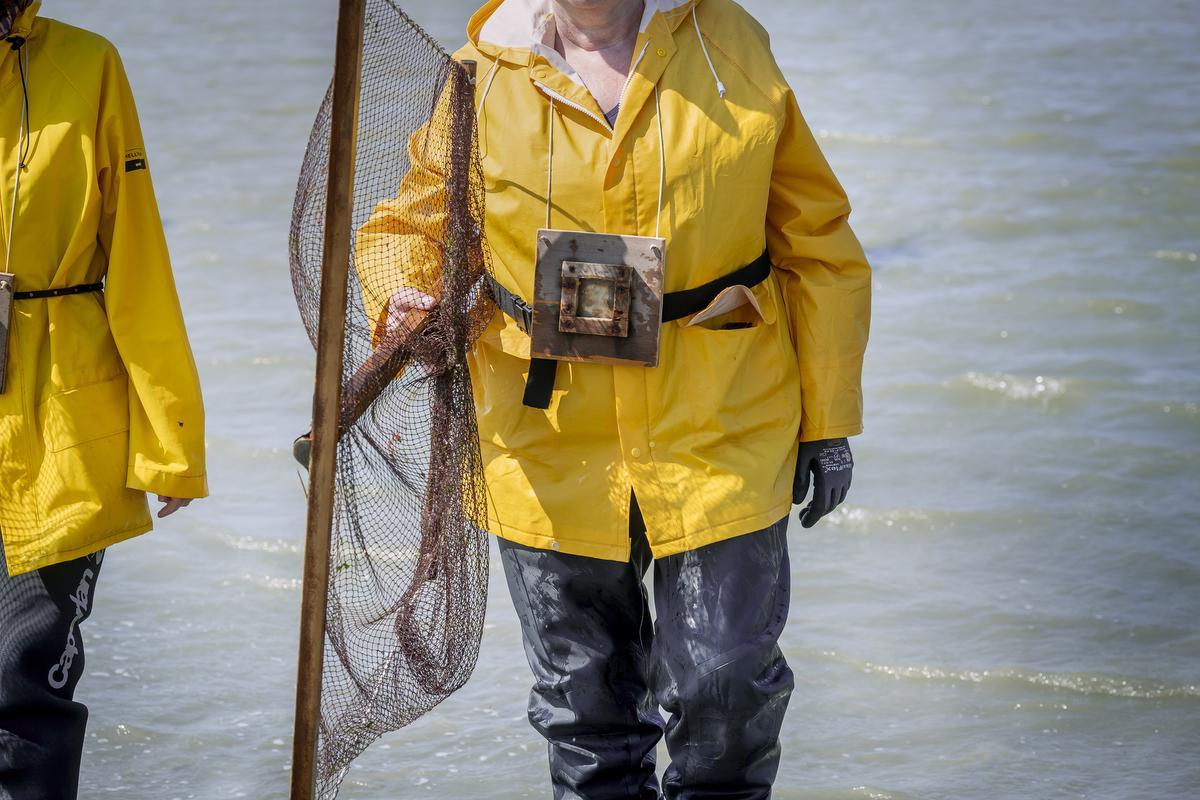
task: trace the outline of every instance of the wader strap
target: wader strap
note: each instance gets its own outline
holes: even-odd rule
[[[534,357],[531,361],[523,399],[523,404],[529,407],[543,409],[548,408],[556,376],[557,361]],[[500,310],[515,322],[525,335],[530,335],[532,330],[532,308],[517,295],[509,291],[489,275],[486,279],[493,297]]]
[[[515,321],[519,328],[527,335],[531,335],[532,327],[532,308],[517,295],[509,291],[495,280],[492,276],[488,275],[486,279],[493,297],[500,310],[506,315]]]
[[[771,264],[766,251],[756,260],[726,275],[695,288],[664,294],[662,320],[664,324],[701,311],[713,301],[719,293],[734,285],[753,287],[762,282],[770,275]],[[549,405],[556,377],[557,361],[552,359],[532,358],[522,403],[528,407],[546,409]],[[492,295],[501,311],[514,320],[523,332],[529,334],[532,328],[532,307],[489,276],[488,280]]]
[[[18,291],[13,294],[14,300],[24,300],[53,298],[72,295],[103,291],[104,285],[101,281],[96,283],[85,284],[68,287],[31,291]]]
[[[523,398],[523,404],[528,407],[542,409],[548,409],[555,383],[558,361],[544,358],[531,358],[530,366]]]

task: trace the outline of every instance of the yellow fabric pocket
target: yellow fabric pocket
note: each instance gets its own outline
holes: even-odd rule
[[[43,440],[49,452],[60,452],[80,444],[129,431],[128,381],[124,374],[116,378],[63,391],[52,395],[43,402],[40,408]]]
[[[773,304],[767,291],[760,299],[758,287],[766,287],[762,284],[752,289],[743,285],[736,285],[726,288],[717,295],[709,305],[681,323],[686,327],[700,327],[711,330],[730,330],[741,329],[772,323],[775,318]]]

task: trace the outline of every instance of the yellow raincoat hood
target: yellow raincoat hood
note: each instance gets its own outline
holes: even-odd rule
[[[203,411],[197,374],[185,331],[132,94],[116,49],[100,36],[39,16],[36,2],[18,20],[11,34],[27,40],[20,51],[0,49],[0,248],[20,292],[105,282],[104,292],[14,301],[6,393],[0,394],[0,528],[8,570],[11,575],[85,555],[151,528],[145,493],[197,498],[207,493],[203,451]],[[17,58],[27,58],[30,114],[28,142],[19,127],[23,98]],[[27,153],[15,209],[11,201],[23,143]]]
[[[6,39],[16,38],[27,39],[31,32],[34,21],[42,4],[42,0],[34,0],[15,20],[9,33],[7,34]]]
[[[636,493],[655,556],[662,557],[767,527],[789,512],[797,441],[852,436],[862,430],[861,371],[870,314],[870,268],[848,223],[849,203],[812,136],[770,51],[766,31],[732,0],[647,0],[629,77],[612,127],[578,76],[554,50],[549,0],[492,0],[472,17],[467,44],[455,56],[479,62],[476,96],[479,146],[487,193],[485,226],[494,274],[504,286],[529,301],[533,290],[536,230],[548,227],[666,238],[665,291],[693,288],[731,272],[768,250],[774,270],[752,293],[754,301],[701,325],[685,319],[663,325],[658,368],[560,362],[549,409],[522,406],[530,337],[499,313],[471,356],[476,405],[490,498],[489,528],[496,534],[530,546],[619,561],[629,558],[629,498]],[[360,251],[379,247],[397,256],[396,285],[403,285],[405,263],[436,263],[434,236],[413,231],[413,211],[399,201],[382,203],[357,238]],[[420,148],[410,143],[415,165],[400,196],[427,198],[441,189],[436,165],[422,165]],[[394,286],[363,286],[368,313],[376,315]]]

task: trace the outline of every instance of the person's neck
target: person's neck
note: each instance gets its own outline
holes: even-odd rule
[[[583,9],[573,8],[556,1],[552,2],[556,28],[560,37],[574,47],[588,51],[599,51],[625,44],[637,34],[644,6],[643,2],[631,2],[627,0],[611,0],[600,6]]]

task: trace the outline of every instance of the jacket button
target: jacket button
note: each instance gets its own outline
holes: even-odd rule
[[[641,448],[635,447],[630,451],[633,458],[640,458],[642,454]]]
[[[560,550],[561,546],[559,542],[557,541],[553,541],[550,546],[551,546],[551,549],[556,550]]]
[[[657,51],[657,55],[660,57],[664,57],[668,54],[666,50],[662,48],[658,48]]]

